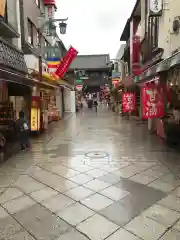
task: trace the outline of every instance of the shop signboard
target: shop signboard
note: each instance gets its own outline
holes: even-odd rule
[[[127,92],[126,92],[122,94],[122,106],[123,112],[133,112],[135,109],[135,93]]]
[[[6,0],[0,0],[0,16],[4,17],[5,16],[5,12]]]
[[[31,112],[31,131],[39,131],[40,129],[41,122],[40,121],[40,97],[36,96],[32,96]]]
[[[162,15],[163,1],[164,0],[149,0],[149,16],[160,16]]]
[[[83,85],[76,85],[76,90],[78,91],[82,91]]]
[[[159,118],[164,116],[164,87],[160,85],[152,84],[145,86],[142,89],[142,114],[144,119],[155,118]]]
[[[75,80],[75,83],[78,85],[80,85],[84,82],[80,79],[76,79],[78,80]]]
[[[60,65],[58,67],[56,71],[56,74],[61,78],[63,78],[68,69],[72,62],[76,57],[78,53],[78,51],[74,48],[72,47],[71,46],[62,60]]]
[[[140,40],[140,36],[135,35],[134,37],[133,35],[133,44],[132,48],[133,48],[132,52],[133,50],[132,55],[132,72],[133,76],[135,76],[140,75],[141,71],[141,56],[140,51],[141,53],[140,48],[141,45]]]

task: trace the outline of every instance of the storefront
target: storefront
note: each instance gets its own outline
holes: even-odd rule
[[[179,121],[180,111],[180,53],[177,53],[169,58],[158,63],[142,73],[140,77],[141,83],[143,82],[147,83],[153,81],[157,86],[161,85],[163,87],[164,103],[164,107],[162,117],[156,117],[148,119],[149,125],[149,129],[152,131],[156,131],[157,135],[164,139],[168,141],[180,141]],[[172,129],[176,129],[175,131]]]
[[[19,115],[19,111],[23,110],[28,121],[29,120],[31,92],[31,89],[33,85],[33,80],[27,77],[28,72],[23,53],[12,46],[12,45],[1,39],[0,40],[0,46],[1,50],[0,55],[0,111],[0,131],[2,132],[6,139],[7,144],[11,142],[17,142],[17,132],[15,127],[16,123],[15,123]]]

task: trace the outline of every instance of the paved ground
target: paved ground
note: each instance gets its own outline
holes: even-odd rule
[[[0,240],[89,240],[139,240],[154,240],[158,239],[165,240],[175,240],[180,239],[180,181],[179,177],[180,163],[180,158],[178,154],[164,145],[156,136],[148,135],[145,127],[141,126],[135,122],[123,120],[102,108],[98,114],[86,110],[85,113],[81,113],[77,116],[69,117],[66,121],[55,124],[54,129],[50,135],[33,142],[33,148],[31,152],[21,153],[10,159],[0,167]]]

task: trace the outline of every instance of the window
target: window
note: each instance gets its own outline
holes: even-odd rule
[[[36,36],[36,41],[38,47],[40,44],[40,34],[38,30],[37,31]]]
[[[33,40],[33,27],[34,27],[32,22],[28,19],[28,43],[32,45],[33,45],[34,41]]]
[[[158,38],[159,22],[159,18],[157,17],[152,16],[154,17],[149,17],[148,26],[148,35],[149,47],[151,51],[157,48],[158,46]]]

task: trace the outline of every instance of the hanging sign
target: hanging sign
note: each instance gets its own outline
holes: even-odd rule
[[[61,63],[58,67],[56,71],[56,74],[61,78],[63,78],[68,69],[72,62],[77,56],[78,52],[75,48],[72,47],[71,46],[62,60]]]
[[[153,85],[149,85],[142,88],[142,114],[144,119],[153,118],[159,118],[164,116],[164,87],[160,85],[151,84]]]
[[[78,91],[82,91],[83,85],[76,85],[76,90]]]
[[[127,93],[123,93],[122,98],[122,106],[123,112],[133,112],[135,109],[135,93],[125,92]]]
[[[149,16],[160,16],[162,15],[163,1],[164,0],[149,0]]]
[[[140,56],[141,51],[140,49],[141,47],[140,36],[135,35],[134,37],[133,35],[133,39],[132,54],[132,72],[133,76],[137,76],[140,75],[141,71]]]

